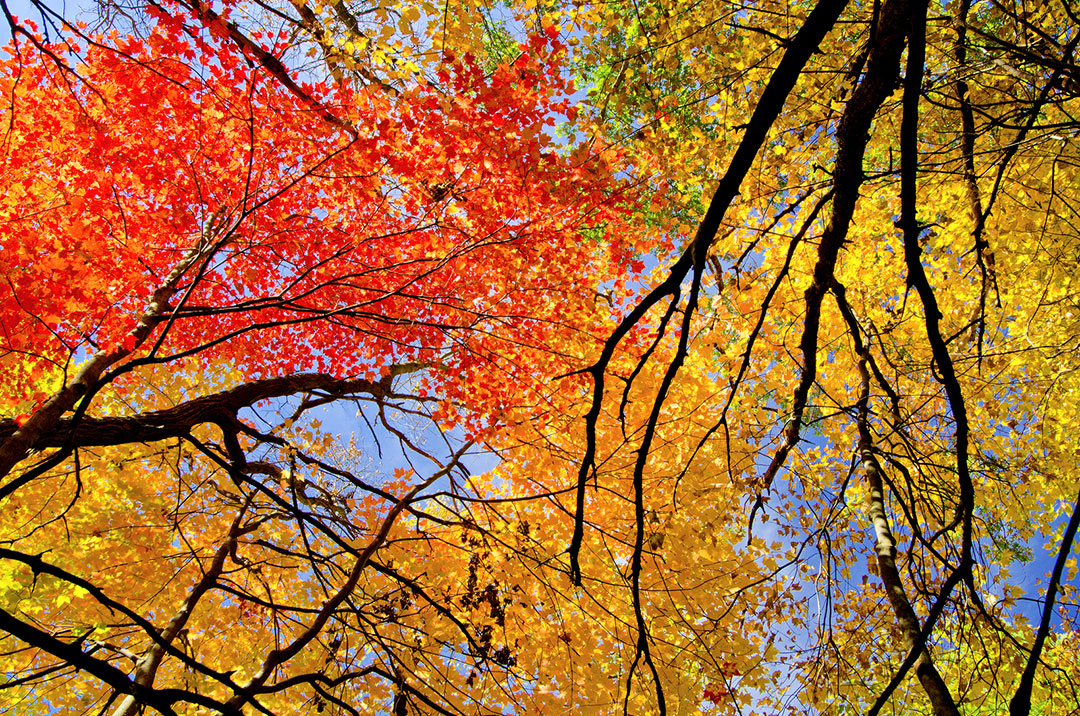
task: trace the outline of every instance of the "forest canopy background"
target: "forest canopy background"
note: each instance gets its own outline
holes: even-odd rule
[[[73,11],[43,3],[2,4],[11,39],[2,65],[0,394],[0,708],[11,713],[660,713],[1078,713],[1074,538],[1080,519],[1076,473],[1080,315],[1077,168],[1080,21],[1068,2],[603,2],[123,1]],[[1023,573],[1044,562],[1047,573],[1033,590]],[[356,418],[325,426],[326,411]]]

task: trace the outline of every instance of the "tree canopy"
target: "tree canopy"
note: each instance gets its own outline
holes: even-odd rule
[[[0,239],[4,257],[0,290],[0,713],[309,714],[1080,714],[1075,538],[1080,522],[1080,289],[1080,59],[1080,19],[1067,0],[920,3],[910,0],[613,1],[103,0],[91,8],[1,1],[10,38],[0,69]]]

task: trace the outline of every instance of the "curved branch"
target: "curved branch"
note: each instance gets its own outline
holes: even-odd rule
[[[319,390],[335,398],[364,393],[380,398],[389,393],[389,375],[379,382],[362,379],[344,379],[326,374],[302,374],[252,381],[222,392],[194,399],[171,408],[125,417],[85,417],[77,421],[70,418],[61,418],[52,425],[40,431],[32,448],[69,446],[73,447],[106,446],[159,441],[186,435],[198,424],[230,422],[236,419],[237,412],[264,400]],[[12,419],[0,420],[0,439],[12,437],[19,428]],[[0,488],[0,499],[6,495]]]

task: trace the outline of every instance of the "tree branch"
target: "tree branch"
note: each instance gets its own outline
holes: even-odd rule
[[[248,408],[261,401],[317,390],[323,391],[335,398],[365,393],[380,399],[389,393],[388,381],[375,382],[364,379],[345,379],[325,374],[314,373],[256,380],[226,391],[194,399],[171,408],[125,417],[85,417],[77,421],[67,418],[61,418],[38,434],[32,448],[71,446],[75,447],[106,446],[159,441],[187,435],[194,426],[207,423],[232,422],[241,408]],[[19,429],[12,419],[2,419],[0,423],[0,439],[11,438]],[[0,498],[6,495],[0,488]]]
[[[1010,716],[1027,716],[1030,711],[1033,683],[1042,650],[1050,629],[1056,593],[1069,558],[1075,536],[1080,525],[1080,494],[1078,494],[1070,520],[1064,532],[1050,581],[1047,587],[1045,602],[1038,630],[1033,645],[1018,686],[1010,703]]]

